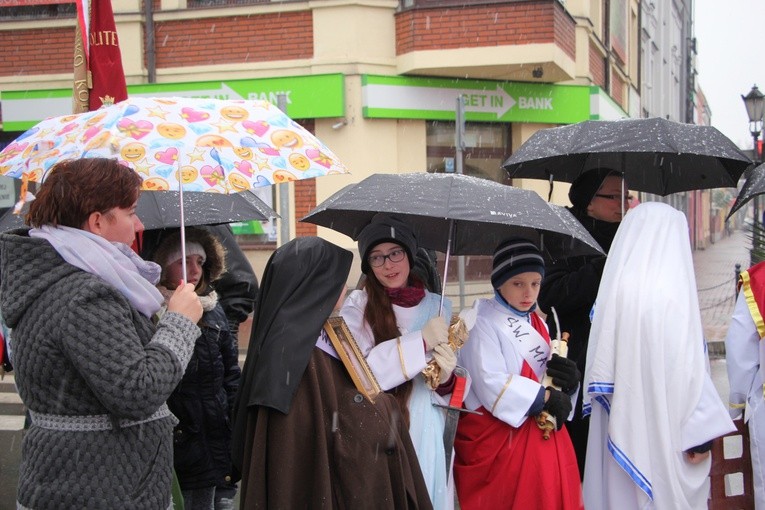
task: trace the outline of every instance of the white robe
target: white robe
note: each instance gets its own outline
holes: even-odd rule
[[[465,408],[474,410],[481,406],[489,411],[497,418],[513,427],[519,428],[528,418],[526,414],[538,395],[541,387],[540,383],[520,375],[524,359],[516,344],[507,340],[507,317],[514,317],[528,322],[528,318],[517,315],[493,299],[482,299],[475,302],[474,307],[477,311],[476,323],[470,331],[469,339],[459,353],[459,363],[467,369],[472,378],[471,388],[465,399]],[[572,397],[572,406],[576,400],[576,393]],[[545,353],[549,356],[549,345]]]
[[[765,340],[761,340],[749,309],[743,291],[738,297],[725,341],[727,367],[730,390],[731,417],[738,418],[745,409],[744,419],[748,423],[750,436],[750,448],[753,472],[753,484],[756,510],[765,510],[765,400],[764,396],[765,372],[761,360],[765,359]]]
[[[706,353],[686,223],[684,215],[663,203],[644,203],[629,212],[620,226],[610,250],[597,296],[587,354],[585,408],[591,403],[592,409],[583,490],[587,510],[629,509],[701,509],[707,507],[710,459],[694,465],[686,460],[684,452],[735,429],[711,381]]]
[[[451,510],[454,506],[454,489],[451,466],[447,473],[443,437],[445,425],[445,412],[442,408],[433,406],[433,402],[447,406],[448,400],[428,388],[421,372],[430,358],[425,352],[423,339],[420,329],[412,330],[417,321],[422,319],[421,314],[429,312],[424,307],[432,309],[435,313],[428,315],[437,316],[440,296],[426,292],[425,298],[416,306],[408,308],[393,305],[398,327],[402,335],[375,345],[374,335],[369,325],[363,318],[368,296],[364,290],[356,290],[349,294],[340,312],[382,389],[389,390],[411,379],[414,386],[409,402],[410,420],[410,434],[433,505],[436,510]],[[450,303],[445,302],[445,317],[451,317]]]

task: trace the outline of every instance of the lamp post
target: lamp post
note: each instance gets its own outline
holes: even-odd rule
[[[753,138],[753,160],[756,167],[760,162],[760,156],[758,148],[758,139],[761,132],[763,121],[763,115],[765,112],[765,94],[761,93],[755,84],[746,96],[741,96],[745,106],[749,120],[749,126],[750,132]],[[760,224],[758,201],[756,196],[753,202],[754,212],[754,225]]]

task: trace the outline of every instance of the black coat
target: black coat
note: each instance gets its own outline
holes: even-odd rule
[[[551,308],[554,307],[559,319],[561,330],[570,334],[568,357],[576,362],[581,374],[579,391],[573,420],[566,423],[576,454],[581,477],[584,472],[584,462],[586,454],[589,420],[582,416],[582,401],[586,389],[583,384],[589,335],[591,327],[590,313],[595,302],[605,263],[607,257],[601,255],[574,257],[562,260],[547,267],[538,300],[539,307],[547,316],[547,322],[552,338],[558,335]],[[590,218],[585,212],[572,208],[569,209],[607,253],[620,223],[610,223]]]
[[[202,334],[196,341],[194,352],[181,382],[168,400],[168,405],[180,422],[174,430],[174,465],[181,487],[185,490],[213,486],[222,486],[236,481],[232,473],[231,450],[231,414],[240,377],[237,349],[230,333],[223,308],[218,304],[215,308],[204,313],[199,325],[202,329]]]
[[[556,310],[562,332],[570,332],[569,349],[569,358],[577,361],[580,371],[584,374],[586,351],[591,324],[590,313],[595,302],[606,259],[605,255],[581,256],[564,259],[547,266],[538,300],[539,307],[547,316],[547,323],[552,337],[557,336],[557,329],[551,311],[552,306]],[[617,230],[619,223],[609,223],[594,219],[571,207],[570,210],[607,253],[610,247]]]

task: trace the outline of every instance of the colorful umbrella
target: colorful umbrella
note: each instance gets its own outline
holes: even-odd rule
[[[347,173],[345,167],[323,143],[269,102],[261,101],[201,99],[197,98],[150,98],[136,97],[90,112],[47,119],[31,128],[0,152],[0,175],[23,179],[22,191],[28,182],[43,182],[52,166],[61,160],[99,157],[114,158],[138,172],[143,178],[142,189],[153,191],[180,190],[180,224],[184,226],[183,191],[227,193],[241,192],[256,187],[332,174]],[[182,249],[186,245],[182,235]]]
[[[182,181],[182,191],[201,191],[225,193],[238,192],[257,187],[337,173],[347,173],[345,167],[321,141],[267,101],[224,100],[189,98],[150,98],[136,97],[95,111],[47,119],[34,126],[0,152],[0,174],[41,183],[52,165],[63,159],[98,157],[116,158],[142,175],[144,190],[179,190]]]

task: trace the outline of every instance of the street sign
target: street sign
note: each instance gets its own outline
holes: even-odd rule
[[[568,124],[590,119],[590,86],[585,86],[508,82],[393,76],[363,75],[362,82],[363,114],[368,118],[394,118],[440,120],[455,120],[455,98],[462,95],[465,108],[465,118],[469,121],[498,122],[527,122]]]
[[[278,94],[286,94],[289,116],[295,119],[345,117],[344,92],[344,75],[339,74],[317,75],[258,79],[128,85],[128,96],[173,97],[208,97],[218,99],[264,99],[276,104]],[[56,89],[52,90],[10,91],[0,92],[3,126],[3,131],[23,131],[48,117],[66,115],[72,113],[72,89]]]

